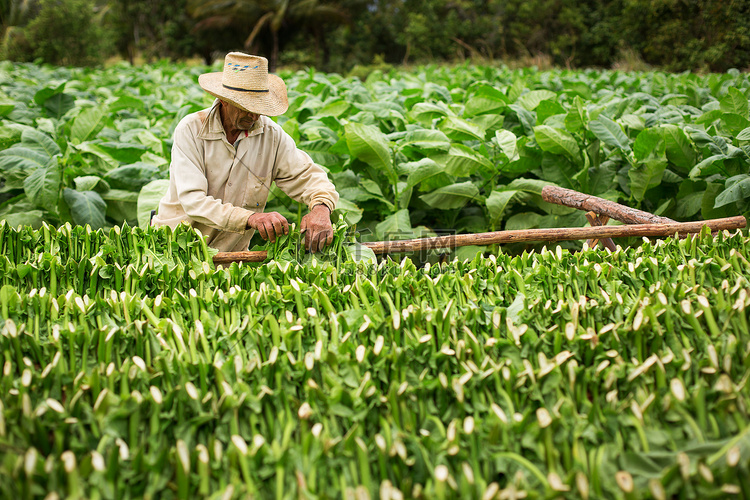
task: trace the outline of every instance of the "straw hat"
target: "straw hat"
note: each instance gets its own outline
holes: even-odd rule
[[[231,52],[226,56],[222,72],[208,73],[199,76],[199,84],[205,91],[218,98],[226,101],[246,111],[268,116],[277,116],[283,114],[288,108],[288,103],[286,87],[282,79],[275,75],[268,73],[268,62],[266,58],[260,56],[250,55],[239,52]]]

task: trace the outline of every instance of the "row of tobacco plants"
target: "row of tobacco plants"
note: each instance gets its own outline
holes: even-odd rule
[[[446,230],[464,232],[504,229],[584,225],[582,213],[541,201],[541,188],[549,183],[615,200],[681,221],[749,213],[750,207],[750,122],[747,75],[736,72],[704,75],[599,71],[537,71],[463,65],[455,67],[423,67],[408,71],[374,72],[365,81],[312,71],[283,74],[289,88],[290,110],[278,120],[304,150],[328,170],[341,195],[340,210],[370,238],[415,236]],[[197,84],[197,75],[210,69],[161,63],[137,68],[121,64],[101,71],[5,63],[0,64],[0,215],[12,224],[87,223],[96,228],[128,223],[144,225],[165,189],[173,130],[181,118],[210,105],[211,99]],[[270,207],[294,219],[298,213],[297,204],[275,189]]]
[[[297,263],[298,233],[269,249],[279,260],[256,266],[212,267],[210,250],[194,232],[115,227],[107,232],[69,226],[14,229],[5,222],[0,223],[0,368],[0,495],[4,498],[438,498],[614,498],[746,498],[750,496],[750,402],[747,386],[750,370],[748,312],[750,305],[750,243],[745,235],[724,233],[644,243],[637,248],[572,253],[559,247],[512,257],[502,254],[417,268],[411,261],[355,262],[347,257],[345,235],[340,230],[328,259]]]

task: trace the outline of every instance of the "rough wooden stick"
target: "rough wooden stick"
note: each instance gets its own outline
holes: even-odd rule
[[[581,193],[576,191],[555,186],[545,186],[542,191],[542,198],[548,202],[571,207],[586,211],[592,211],[600,215],[606,215],[613,219],[620,221],[627,224],[644,224],[655,223],[662,224],[677,222],[668,218],[658,216],[591,195]]]
[[[592,227],[597,226],[604,226],[609,221],[609,217],[605,215],[601,216],[598,215],[593,212],[587,212],[586,217]],[[594,248],[599,241],[607,248],[611,251],[616,251],[616,246],[611,238],[604,238],[600,240],[596,239],[592,239],[586,240],[590,248]]]
[[[698,233],[706,225],[713,231],[738,229],[746,226],[746,219],[742,216],[728,218],[694,222],[663,224],[643,224],[574,228],[559,228],[501,231],[473,234],[466,234],[387,242],[375,242],[362,244],[377,254],[396,253],[473,245],[485,245],[524,242],[550,242],[566,240],[584,240],[589,238],[624,237],[640,236],[663,237],[679,234]]]
[[[408,240],[362,243],[376,254],[398,253],[420,251],[442,248],[451,248],[472,245],[485,245],[522,242],[550,242],[568,240],[584,240],[590,238],[601,239],[605,238],[642,236],[653,237],[665,237],[677,234],[684,235],[699,232],[706,225],[712,231],[733,230],[745,227],[747,222],[743,216],[695,222],[660,224],[647,224],[570,228],[556,228],[490,232],[486,233],[456,235]],[[266,251],[220,252],[214,256],[214,264],[227,264],[233,262],[261,262],[266,259]]]

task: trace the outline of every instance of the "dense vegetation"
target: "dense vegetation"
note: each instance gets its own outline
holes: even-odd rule
[[[242,48],[267,55],[273,64],[311,65],[326,71],[349,72],[357,64],[417,62],[464,59],[508,59],[576,67],[653,64],[669,70],[711,70],[744,69],[750,67],[750,2],[746,0],[275,0],[179,0],[161,3],[147,0],[5,0],[0,3],[0,58],[27,62],[39,58],[49,63],[75,65],[98,63],[115,54],[133,61],[136,56],[179,59],[199,55],[209,62],[219,53]]]
[[[494,229],[584,226],[582,212],[544,203],[538,193],[550,183],[626,203],[679,221],[746,214],[750,211],[750,125],[747,76],[736,72],[703,76],[688,74],[513,70],[502,67],[460,65],[454,68],[429,66],[410,71],[373,72],[366,81],[310,71],[283,74],[289,87],[290,110],[277,120],[316,161],[326,167],[341,196],[340,209],[367,239],[404,238],[444,231],[474,232]],[[0,66],[0,200],[0,215],[13,225],[70,222],[101,228],[123,223],[143,224],[165,190],[173,129],[182,117],[210,105],[212,99],[196,85],[197,75],[208,69],[161,64],[136,68],[123,64],[103,71],[5,63]],[[299,207],[274,187],[268,209],[278,210],[294,222]]]
[[[748,308],[750,304],[750,241],[738,233],[653,242],[626,250],[569,252],[559,248],[509,258],[506,254],[419,268],[410,262],[355,263],[349,260],[212,268],[205,243],[193,232],[116,227],[106,233],[72,226],[13,229],[0,222],[0,264],[2,268],[0,350],[0,494],[5,498],[42,498],[51,493],[68,498],[246,498],[249,493],[262,498],[656,498],[741,498],[750,495]]]

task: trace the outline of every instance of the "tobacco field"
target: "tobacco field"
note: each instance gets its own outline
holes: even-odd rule
[[[682,221],[750,214],[750,118],[747,73],[710,75],[427,66],[408,71],[374,72],[365,80],[309,71],[282,74],[289,88],[290,111],[277,120],[328,173],[341,195],[333,243],[322,255],[305,254],[297,229],[267,246],[270,261],[259,265],[213,266],[214,251],[191,229],[148,228],[148,218],[166,188],[172,132],[181,118],[212,104],[196,80],[207,69],[162,63],[137,68],[79,69],[0,63],[0,497],[24,499],[318,498],[635,499],[750,498],[750,328],[750,240],[743,232],[638,241],[614,252],[577,243],[545,247],[467,248],[451,258],[377,258],[358,242],[459,232],[585,225],[584,213],[541,201],[541,187],[553,183]],[[268,206],[297,223],[301,208],[274,187]]]
[[[372,72],[365,81],[312,71],[282,73],[289,90],[290,110],[277,121],[317,163],[325,167],[341,196],[339,208],[349,224],[357,224],[363,239],[408,238],[450,231],[475,232],[488,230],[583,226],[586,221],[581,211],[542,202],[541,187],[550,183],[612,200],[680,221],[750,214],[750,120],[747,72],[710,75],[521,69],[462,65],[457,67],[429,66],[408,71]],[[197,76],[209,69],[163,63],[136,68],[125,65],[104,69],[74,69],[2,62],[0,74],[0,216],[16,227],[20,222],[38,227],[43,220],[56,226],[68,222],[106,228],[123,223],[144,226],[166,187],[173,129],[183,116],[209,106],[213,99],[197,85]],[[275,188],[268,207],[296,221],[298,206]]]
[[[354,262],[344,250],[351,246],[343,222],[328,253],[301,264],[295,261],[298,233],[268,249],[279,259],[255,266],[212,267],[206,243],[193,231],[116,227],[107,232],[72,226],[13,229],[4,221],[0,223],[2,327],[0,331],[0,495],[5,498],[695,498],[741,498],[749,495],[750,437],[748,430],[750,359],[748,238],[738,232],[645,242],[636,248],[571,252],[558,247],[514,256],[503,254],[417,267],[409,259]]]

